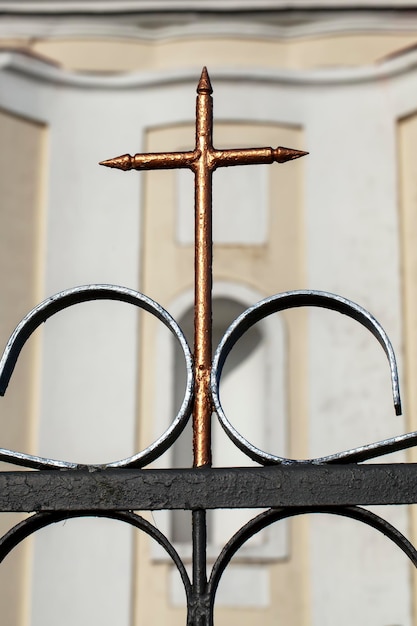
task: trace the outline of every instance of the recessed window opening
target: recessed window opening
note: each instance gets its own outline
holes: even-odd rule
[[[265,445],[265,430],[259,422],[263,420],[266,412],[267,379],[265,371],[267,361],[265,332],[261,324],[251,327],[236,344],[227,359],[223,370],[220,388],[223,407],[231,422],[247,439],[261,447]],[[255,515],[254,511],[229,510],[225,511],[208,512],[208,539],[211,544],[221,545],[244,523]],[[213,466],[246,466],[254,464],[227,438],[214,413],[212,423],[212,436]],[[230,298],[220,297],[213,299],[213,353],[230,323],[247,308],[242,303]],[[190,422],[186,431],[175,444],[173,452],[173,467],[191,467],[193,462],[192,445],[192,426]],[[186,511],[175,511],[172,516],[171,527],[173,541],[180,544],[188,542],[191,535],[191,514]],[[180,350],[176,347],[175,356],[174,400],[177,407],[180,403],[185,383],[184,372],[180,365],[182,357]],[[181,327],[191,345],[193,340],[193,309],[189,308],[179,321]],[[257,544],[262,540],[256,536],[251,541],[252,546]]]
[[[252,327],[239,339],[226,359],[220,383],[220,395],[224,411],[231,424],[248,441],[258,448],[275,454],[287,456],[287,424],[285,370],[287,350],[283,317],[278,314],[269,316]],[[169,419],[176,414],[183,398],[185,383],[185,371],[183,354],[173,338],[160,329],[156,342],[157,365],[155,383],[155,434],[167,429]],[[215,282],[213,292],[213,353],[231,323],[252,304],[261,298],[259,294],[240,284]],[[235,558],[236,562],[268,563],[288,556],[287,522],[269,527],[242,546]],[[226,509],[207,512],[208,545],[207,550],[209,562],[215,559],[224,545],[237,530],[261,511],[252,509],[241,510]],[[191,561],[191,511],[160,511],[154,513],[159,529],[168,536],[185,562]],[[230,441],[214,413],[212,422],[213,467],[248,466],[256,464]],[[185,430],[171,448],[156,463],[160,467],[190,468],[193,464],[191,419]],[[193,295],[189,292],[181,294],[170,309],[192,347],[194,328]],[[155,545],[152,549],[155,560],[166,560],[166,555]],[[161,387],[171,392],[160,394]]]

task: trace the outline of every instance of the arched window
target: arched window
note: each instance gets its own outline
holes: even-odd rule
[[[279,454],[286,453],[287,423],[285,377],[286,350],[283,320],[275,314],[254,326],[239,340],[226,360],[220,387],[222,404],[229,419],[243,436],[258,447]],[[231,322],[252,304],[260,299],[259,295],[240,285],[223,283],[214,285],[213,310],[213,352]],[[171,392],[171,398],[160,398],[158,414],[174,414],[173,407],[180,405],[183,394],[185,379],[182,354],[170,337],[158,345],[158,365],[164,370],[157,374]],[[237,529],[259,512],[254,510],[217,510],[208,512],[208,559],[214,559],[224,545]],[[253,539],[238,552],[236,561],[268,562],[287,556],[286,528],[284,524],[272,527]],[[191,558],[191,513],[187,511],[157,512],[157,526],[167,533],[184,559]],[[213,466],[247,466],[255,464],[231,442],[223,431],[215,415],[213,415],[212,432]],[[192,429],[190,423],[177,442],[164,458],[173,467],[192,467]],[[191,345],[193,338],[193,315],[192,294],[184,294],[172,311]],[[154,553],[155,558],[165,558],[156,546]]]

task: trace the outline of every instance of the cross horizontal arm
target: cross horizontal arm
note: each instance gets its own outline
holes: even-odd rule
[[[280,146],[276,148],[267,147],[244,149],[233,149],[219,150],[213,149],[211,152],[211,160],[215,163],[215,167],[221,167],[239,165],[268,164],[275,162],[282,163],[299,158],[309,153],[306,152],[287,148]]]
[[[144,470],[76,470],[29,472],[0,472],[0,511],[28,512],[32,511],[117,510],[121,511],[134,510],[244,508],[259,508],[305,506],[333,506],[417,503],[417,464],[321,465],[299,463],[294,465],[244,468],[211,468]]]
[[[120,169],[126,171],[134,169],[135,170],[173,169],[182,168],[189,168],[199,156],[199,151],[189,151],[187,152],[149,153],[137,154],[133,156],[127,154],[100,162],[100,164],[111,168]]]
[[[208,160],[214,168],[238,165],[269,164],[274,162],[281,163],[297,159],[309,153],[280,146],[276,148],[268,147],[241,149],[234,149],[218,150],[213,148],[208,150]],[[158,153],[138,153],[133,156],[126,154],[100,162],[101,165],[126,171],[133,170],[175,169],[180,168],[192,168],[201,156],[201,152],[197,149],[193,151]]]

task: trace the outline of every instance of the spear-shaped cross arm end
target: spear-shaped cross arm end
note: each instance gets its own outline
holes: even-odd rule
[[[107,167],[120,169],[126,171],[133,169],[134,165],[134,159],[129,154],[125,154],[120,156],[106,160],[100,162],[99,164]]]
[[[297,150],[280,146],[273,150],[274,161],[279,163],[283,163],[289,161],[294,160],[309,154],[309,153],[305,151]]]

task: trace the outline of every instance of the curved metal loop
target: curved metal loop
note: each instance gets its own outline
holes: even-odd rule
[[[188,574],[182,561],[174,547],[165,536],[156,527],[140,516],[134,513],[119,511],[105,512],[107,511],[86,510],[88,511],[75,511],[43,512],[37,513],[14,526],[0,539],[0,564],[6,557],[16,546],[33,533],[54,523],[70,519],[82,517],[99,517],[118,520],[129,524],[143,531],[160,544],[165,550],[175,564],[178,570],[184,585],[187,601],[190,601],[192,593],[192,587]]]
[[[103,285],[93,284],[73,288],[54,295],[44,301],[30,311],[18,325],[10,337],[0,361],[0,395],[4,395],[20,352],[27,340],[40,324],[58,312],[73,305],[94,300],[116,300],[134,305],[150,313],[166,325],[181,345],[186,365],[186,385],[184,397],[180,408],[175,418],[167,430],[154,442],[144,450],[130,457],[101,465],[91,465],[95,468],[141,467],[153,461],[166,451],[183,430],[191,413],[194,388],[194,380],[192,356],[186,338],[177,323],[166,310],[150,298],[134,290],[114,285]],[[39,457],[0,448],[0,460],[35,469],[53,469],[89,467],[88,465]]]
[[[227,418],[220,401],[219,388],[223,367],[227,357],[235,344],[242,335],[257,322],[274,313],[292,308],[310,306],[329,309],[343,314],[359,322],[371,332],[383,348],[388,359],[391,374],[392,392],[395,410],[397,415],[402,414],[397,365],[393,347],[385,331],[375,318],[367,311],[355,303],[343,297],[327,292],[308,290],[296,290],[281,293],[267,298],[257,303],[245,311],[229,326],[220,343],[214,356],[211,375],[211,390],[214,406],[219,420],[228,437],[233,441],[238,448],[253,460],[261,464],[293,463],[294,460],[268,453],[258,448],[245,439],[232,425]],[[307,462],[337,462],[340,455],[319,458]],[[363,458],[370,458],[379,454],[375,447],[376,443],[372,449],[368,446],[370,455]],[[349,458],[358,449],[346,451],[343,461]],[[408,441],[404,447],[414,445]],[[366,455],[364,446],[360,452]],[[396,446],[400,445],[397,439]]]
[[[350,518],[369,525],[383,534],[401,549],[417,568],[417,550],[402,533],[383,518],[365,509],[355,506],[337,508],[333,507],[294,507],[278,509],[271,509],[262,513],[251,520],[236,533],[226,544],[213,566],[208,585],[208,592],[210,596],[211,605],[213,606],[217,589],[222,575],[235,553],[241,548],[243,544],[257,533],[273,523],[285,519],[295,516],[311,513],[331,514]]]

